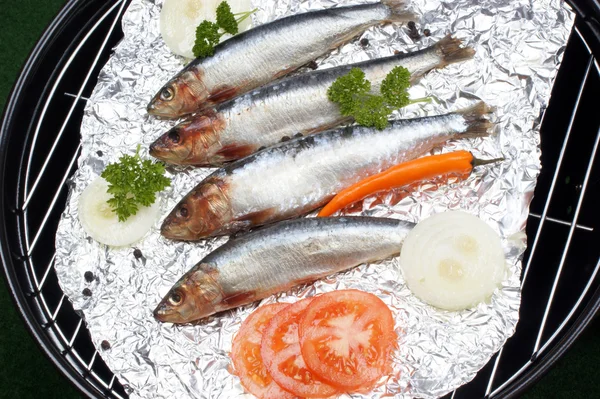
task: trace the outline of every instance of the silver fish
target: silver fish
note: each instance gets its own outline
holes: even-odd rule
[[[338,105],[327,100],[327,90],[334,81],[354,67],[360,68],[371,83],[373,91],[378,92],[381,82],[394,67],[402,66],[408,69],[413,82],[432,69],[441,68],[449,64],[469,59],[474,55],[474,49],[460,47],[461,41],[448,35],[435,45],[419,51],[312,72],[284,79],[246,94],[219,106],[217,110],[205,112],[181,123],[159,138],[150,147],[150,154],[166,162],[175,164],[205,166],[219,166],[225,162],[236,160],[253,153],[262,147],[267,147],[298,134],[307,135],[333,128],[350,120],[340,114]]]
[[[381,260],[397,255],[406,236],[414,224],[393,219],[364,217],[335,217],[331,218],[306,218],[283,222],[232,239],[208,255],[183,276],[171,289],[154,311],[155,317],[162,322],[183,323],[194,321],[221,311],[248,304],[271,295],[365,263]]]
[[[383,0],[377,3],[334,8],[303,13],[282,18],[239,34],[217,45],[213,56],[194,60],[164,86],[154,97],[148,105],[149,114],[167,118],[177,118],[228,100],[279,78],[338,47],[372,26],[397,21],[407,21],[415,17],[407,9],[408,0]]]
[[[358,126],[329,131],[288,141],[261,151],[218,170],[211,174],[186,195],[165,220],[161,228],[162,235],[168,238],[183,240],[196,240],[211,236],[224,235],[266,224],[299,216],[323,206],[338,192],[363,179],[398,164],[422,155],[452,138],[487,135],[493,124],[485,116],[491,110],[483,102],[468,109],[444,115],[406,120],[393,121],[383,131]]]

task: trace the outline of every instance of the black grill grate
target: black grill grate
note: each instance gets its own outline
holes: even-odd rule
[[[68,193],[66,182],[73,173],[80,150],[79,129],[86,100],[93,90],[99,71],[122,36],[120,21],[129,0],[70,0],[34,50],[7,104],[0,137],[0,169],[3,173],[4,189],[0,207],[4,221],[0,235],[4,268],[12,293],[29,328],[46,353],[68,378],[90,397],[127,398],[126,391],[107,367],[94,347],[84,323],[60,289],[54,269],[54,236]],[[539,178],[527,226],[529,245],[523,263],[521,319],[515,334],[470,383],[445,398],[513,397],[541,375],[570,345],[600,306],[599,215],[594,205],[600,202],[600,167],[598,151],[600,119],[597,109],[597,94],[600,90],[600,69],[591,49],[600,49],[598,30],[594,31],[594,1],[576,1],[579,15],[554,87],[551,101],[542,121],[542,172]]]
[[[77,314],[59,286],[54,267],[54,236],[68,193],[66,182],[74,172],[81,147],[79,133],[85,102],[95,86],[99,71],[109,58],[113,48],[122,37],[120,21],[128,1],[72,1],[67,4],[36,48],[27,64],[6,108],[2,129],[2,148],[5,165],[4,175],[3,214],[7,215],[3,241],[3,258],[11,288],[30,328],[45,351],[58,366],[82,391],[91,396],[118,398],[128,397],[125,390],[108,368],[95,349],[82,318]]]
[[[598,274],[600,267],[600,228],[598,212],[594,207],[600,199],[600,165],[598,148],[600,140],[600,120],[598,116],[596,96],[600,88],[600,68],[582,31],[586,28],[583,19],[578,18],[553,89],[550,104],[544,115],[541,129],[542,172],[538,180],[527,226],[528,246],[523,261],[522,288],[522,302],[519,321],[515,334],[478,374],[475,380],[451,394],[446,398],[511,397],[519,393],[525,385],[538,377],[556,359],[552,353],[566,350],[565,337],[575,333],[576,317],[589,316],[578,323],[587,322],[598,308],[600,281]],[[584,310],[585,305],[594,306]]]

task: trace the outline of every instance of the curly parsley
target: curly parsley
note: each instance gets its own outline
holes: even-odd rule
[[[223,1],[217,6],[216,13],[216,24],[227,33],[234,35],[238,33],[238,22],[236,19],[234,14],[232,13],[230,5],[225,1]]]
[[[140,206],[151,206],[156,200],[156,193],[161,191],[170,186],[171,180],[164,176],[165,169],[163,164],[154,162],[150,160],[141,158],[139,154],[140,149],[140,145],[138,145],[135,156],[123,155],[119,160],[119,162],[110,164],[104,170],[101,175],[109,184],[107,192],[113,196],[107,201],[112,210],[117,214],[119,221],[123,222],[128,218],[138,212]]]
[[[196,57],[203,57],[212,56],[214,53],[214,48],[219,42],[222,35],[219,31],[218,24],[205,20],[196,28],[196,40],[193,48],[193,52]]]
[[[391,70],[382,82],[380,90],[381,95],[371,94],[371,83],[366,79],[363,71],[358,68],[352,68],[349,73],[336,79],[329,88],[327,93],[329,100],[338,104],[342,115],[353,117],[358,124],[369,127],[374,127],[381,130],[387,126],[390,114],[395,110],[416,102],[429,101],[429,99],[422,99],[410,100],[408,93],[410,86],[410,72],[404,67],[398,66]]]
[[[217,6],[216,13],[216,22],[212,22],[205,20],[200,23],[196,30],[196,40],[193,48],[193,52],[196,57],[208,57],[213,55],[215,47],[219,42],[221,37],[227,33],[233,35],[237,34],[239,30],[239,24],[258,10],[256,9],[246,12],[233,14],[230,6],[225,0]]]

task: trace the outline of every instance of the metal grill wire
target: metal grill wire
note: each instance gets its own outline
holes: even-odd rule
[[[59,200],[66,190],[66,180],[72,175],[81,144],[72,153],[65,172],[38,226],[30,221],[30,210],[41,195],[47,196],[47,192],[40,191],[40,182],[47,178],[49,173],[54,173],[49,166],[59,153],[57,149],[65,137],[74,113],[81,112],[80,102],[88,99],[82,96],[90,80],[95,78],[92,74],[109,42],[114,42],[113,34],[126,8],[127,0],[120,0],[114,2],[81,40],[57,77],[45,102],[36,125],[26,161],[25,184],[19,206],[25,241],[25,257],[32,286],[32,294],[41,310],[40,324],[54,333],[55,343],[76,367],[82,376],[107,397],[123,398],[127,396],[115,377],[106,367],[95,350],[90,354],[91,341],[80,316],[76,322],[60,322],[62,313],[69,313],[67,318],[73,318],[74,311],[62,291],[57,300],[46,294],[45,288],[53,274],[54,257],[42,268],[43,272],[38,278],[39,265],[34,262],[34,252],[48,226],[50,215],[61,214],[64,202]],[[540,245],[543,232],[547,225],[568,226],[568,232],[558,266],[543,308],[543,316],[536,334],[535,342],[529,350],[528,360],[515,372],[506,378],[498,378],[498,371],[502,369],[505,361],[504,348],[495,356],[489,374],[480,373],[474,382],[452,393],[449,397],[473,397],[475,385],[484,383],[485,392],[476,396],[497,397],[501,391],[521,376],[556,340],[579,310],[588,293],[597,281],[600,262],[597,263],[583,289],[566,316],[550,336],[544,339],[548,326],[548,318],[552,311],[556,293],[565,267],[569,267],[567,260],[573,239],[577,230],[596,235],[598,226],[587,224],[579,219],[597,154],[600,137],[600,129],[596,133],[571,221],[549,216],[553,199],[561,195],[557,183],[569,144],[577,139],[573,129],[584,91],[591,77],[600,77],[600,68],[580,31],[576,30],[571,41],[578,40],[587,47],[588,59],[555,167],[548,192],[541,214],[531,212],[528,224],[537,224],[537,229],[532,233],[528,231],[529,241],[529,255],[524,265],[522,284],[525,293],[528,288],[532,266],[543,249]],[[53,136],[54,140],[38,171],[33,168],[34,155],[39,156],[36,147],[40,139],[48,109],[57,96],[68,96],[74,100],[58,131]],[[58,89],[62,80],[69,77],[69,69],[78,67],[72,62],[82,49],[91,46],[97,47],[94,59],[77,93],[60,93]],[[90,38],[99,27],[107,24],[111,25],[101,44],[89,42]],[[52,281],[51,291],[60,290],[56,281]],[[529,305],[524,301],[523,306]]]
[[[587,284],[567,316],[549,338],[542,344],[542,339],[545,331],[549,313],[553,304],[556,291],[570,247],[576,229],[581,228],[577,223],[585,196],[597,153],[600,140],[600,131],[598,129],[586,170],[573,218],[569,225],[569,232],[560,261],[559,266],[554,278],[551,291],[546,304],[542,321],[540,325],[531,355],[531,360],[523,366],[523,369],[530,365],[538,356],[550,346],[563,330],[578,309],[596,277],[600,266],[599,260]],[[590,51],[589,59],[584,77],[580,87],[579,93],[563,145],[552,181],[550,192],[546,202],[539,226],[532,244],[530,255],[523,272],[521,287],[525,285],[530,267],[537,249],[539,240],[544,223],[547,219],[547,215],[551,200],[555,190],[557,178],[562,164],[564,155],[571,132],[583,90],[594,66],[596,76],[600,76],[600,68]],[[496,389],[491,391],[497,366],[500,361],[502,354],[502,349],[495,358],[494,368],[490,377],[486,395],[493,396],[521,374],[521,369]],[[594,231],[594,228],[588,228],[587,231]],[[577,31],[582,40],[581,33]]]
[[[55,255],[43,267],[35,261],[36,249],[42,238],[54,223],[49,223],[62,213],[68,178],[74,173],[74,168],[81,149],[78,130],[73,134],[73,123],[77,123],[75,115],[82,114],[85,98],[82,93],[94,85],[98,68],[102,66],[99,62],[122,35],[120,31],[120,21],[129,1],[119,0],[113,2],[82,37],[62,67],[52,85],[35,125],[25,165],[24,184],[17,211],[23,224],[24,246],[24,259],[27,265],[28,276],[32,286],[29,295],[39,308],[40,323],[61,353],[75,368],[79,374],[103,396],[115,398],[126,398],[127,394],[116,378],[104,363],[93,345],[87,331],[83,326],[83,319],[76,313],[60,289],[53,270]],[[93,48],[92,61],[76,93],[68,93],[60,92],[61,84],[73,74],[73,69],[80,67],[76,61],[84,52],[88,53]],[[50,180],[56,180],[56,170],[50,166],[59,158],[64,158],[65,152],[61,150],[61,144],[75,136],[78,144],[69,154],[69,159],[61,161],[67,165],[52,195],[42,187],[41,183]],[[58,130],[49,135],[45,124],[48,118],[56,117],[51,111],[51,106],[58,96],[66,96],[73,99],[71,105]],[[42,140],[47,140],[47,136],[54,140],[40,166],[35,167],[34,157],[39,157]],[[40,197],[52,198],[46,209],[39,209]],[[95,36],[101,30],[105,30],[103,40],[99,41]],[[36,222],[42,212],[41,223]],[[56,292],[61,292],[57,302]]]
[[[580,30],[576,28],[571,38],[570,47],[578,43],[585,52],[585,69],[580,78],[571,79],[569,85],[580,79],[575,87],[577,91],[568,120],[568,125],[557,158],[541,214],[531,213],[527,224],[532,225],[537,221],[537,228],[532,232],[528,231],[529,247],[524,260],[524,266],[521,284],[523,291],[522,313],[524,308],[533,304],[527,301],[529,292],[535,289],[537,295],[541,290],[533,287],[540,274],[531,271],[534,265],[543,263],[543,252],[547,250],[548,238],[542,238],[549,228],[547,224],[568,226],[566,237],[561,244],[561,250],[555,274],[550,279],[549,290],[540,309],[541,319],[535,329],[526,330],[522,316],[515,335],[495,356],[492,362],[481,371],[473,382],[447,396],[448,398],[473,397],[474,385],[481,385],[485,380],[485,391],[476,396],[489,398],[504,397],[507,389],[537,363],[552,346],[579,313],[585,300],[589,299],[592,288],[598,286],[598,273],[600,266],[597,248],[590,248],[588,252],[593,253],[593,267],[588,271],[589,277],[583,285],[582,290],[570,298],[568,311],[562,311],[566,315],[557,322],[555,329],[548,329],[549,319],[553,317],[553,312],[559,314],[561,310],[555,310],[557,294],[561,280],[565,273],[565,268],[576,269],[581,266],[574,262],[566,262],[573,255],[574,237],[579,234],[579,240],[583,234],[592,242],[598,238],[598,217],[581,218],[582,210],[591,185],[596,198],[598,194],[598,148],[600,140],[600,128],[597,121],[587,124],[585,131],[581,128],[585,113],[582,106],[586,91],[591,93],[600,80],[600,67]],[[589,145],[589,156],[579,162],[585,162],[585,167],[581,174],[581,181],[576,198],[574,210],[570,207],[571,220],[568,221],[548,216],[553,210],[553,203],[559,201],[564,194],[560,180],[571,167],[568,154],[581,149],[584,135]],[[516,339],[525,359],[516,369],[514,365],[506,366],[510,361],[504,355],[505,349],[514,344]],[[542,141],[551,139],[549,135],[552,130],[548,125],[542,127]],[[513,372],[498,379],[498,371],[509,366]],[[527,335],[533,335],[534,339],[529,346],[525,345]],[[563,291],[570,289],[563,280]],[[540,196],[539,191],[544,191],[539,186],[536,190],[536,195]],[[564,107],[568,102],[559,104]],[[576,120],[579,124],[575,130]],[[549,172],[543,169],[544,174]]]

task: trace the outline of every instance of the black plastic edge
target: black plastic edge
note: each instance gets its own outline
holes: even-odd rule
[[[526,372],[519,377],[512,383],[492,397],[495,398],[511,399],[519,397],[536,383],[549,372],[558,360],[568,351],[583,332],[595,316],[600,308],[600,288],[598,288],[589,302],[580,313],[579,317],[571,322],[571,327],[565,332],[560,340],[554,343],[551,349],[540,357],[538,357],[532,366],[528,368]]]
[[[585,20],[592,18],[598,18],[600,15],[600,2],[597,0],[580,0],[577,2],[581,4],[576,4],[571,0],[567,0],[567,3]]]
[[[42,327],[36,320],[33,311],[30,307],[23,291],[14,272],[14,264],[10,257],[9,244],[7,238],[6,224],[1,222],[0,231],[0,245],[4,250],[0,251],[0,258],[5,282],[8,288],[11,298],[27,328],[27,330],[43,353],[59,370],[81,393],[90,398],[99,397],[100,392],[82,377],[69,361],[61,355],[57,347],[51,344]],[[45,52],[48,47],[57,37],[61,31],[76,14],[93,3],[90,1],[68,0],[45,30],[28,56],[8,97],[2,116],[0,128],[0,169],[3,173],[0,177],[0,186],[2,190],[0,197],[0,214],[5,214],[6,210],[4,187],[4,175],[6,159],[4,150],[8,143],[7,128],[11,124],[9,116],[15,111],[19,102],[18,95],[26,86],[31,77],[35,73],[40,58]],[[107,2],[99,8],[102,10],[109,6],[111,2]]]
[[[549,350],[538,356],[535,362],[519,377],[493,397],[510,399],[519,397],[547,374],[559,359],[568,351],[598,313],[600,309],[600,288],[598,288],[575,320],[570,322],[570,327],[562,334],[562,338],[554,343]],[[600,52],[600,0],[581,0],[576,3],[571,0],[566,1],[577,14],[580,21],[576,20],[576,24],[584,36],[594,36],[596,40],[591,50],[597,59]]]
[[[56,347],[49,345],[48,340],[41,326],[35,322],[35,318],[30,308],[25,305],[27,301],[23,292],[17,285],[17,280],[13,271],[9,270],[8,264],[12,264],[12,260],[6,255],[4,251],[0,251],[0,258],[6,282],[13,301],[30,334],[45,355],[80,392],[91,398],[96,397],[100,392],[84,380],[79,372],[65,359],[61,356]],[[521,376],[495,396],[510,399],[518,397],[547,373],[559,358],[566,353],[589,324],[600,308],[600,289],[597,289],[587,305],[580,313],[579,317],[572,322],[572,326],[564,333],[563,338],[556,342],[548,352],[537,359],[535,363]],[[7,145],[7,138],[5,134],[7,122],[6,116],[11,114],[15,108],[17,100],[16,96],[26,84],[47,44],[51,42],[64,25],[66,21],[72,18],[72,13],[88,5],[78,0],[69,0],[46,29],[29,55],[19,74],[18,78],[9,95],[2,117],[2,124],[0,128],[0,150]],[[571,1],[567,1],[582,18],[590,33],[600,42],[600,2],[593,0],[581,0],[577,6]],[[8,247],[6,227],[3,223],[0,229],[0,244],[4,249]],[[0,195],[0,214],[4,214],[5,206],[4,195]],[[0,166],[5,164],[4,151],[0,151]],[[0,187],[3,187],[4,176],[0,176]]]
[[[577,5],[574,0],[568,0],[567,2],[577,14],[582,21],[582,25],[584,25],[588,34],[595,36],[597,42],[591,43],[593,52],[596,56],[600,55],[600,0],[581,0],[577,1]]]

